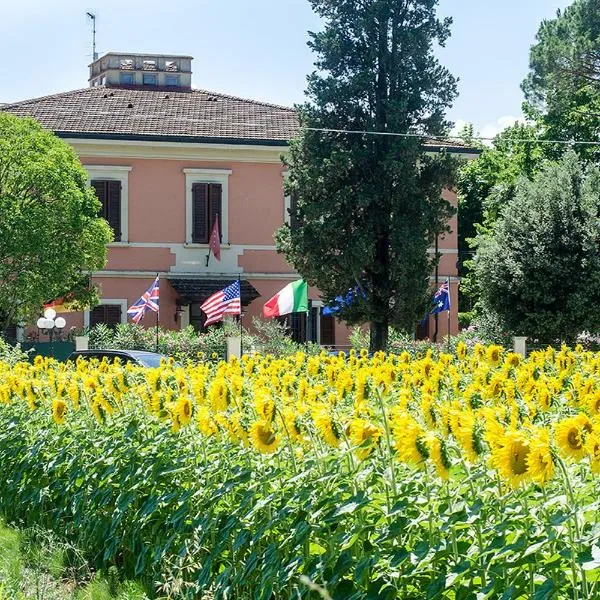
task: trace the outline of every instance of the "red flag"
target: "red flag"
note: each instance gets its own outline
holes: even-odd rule
[[[220,245],[219,226],[219,222],[218,215],[219,214],[215,215],[215,219],[209,243],[210,250],[211,250],[215,258],[220,261]]]

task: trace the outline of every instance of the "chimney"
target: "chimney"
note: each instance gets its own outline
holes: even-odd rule
[[[189,56],[157,54],[144,54],[111,52],[104,55],[89,65],[89,82],[90,88],[100,86],[129,88],[166,89],[181,91],[191,91],[191,63],[193,58]]]

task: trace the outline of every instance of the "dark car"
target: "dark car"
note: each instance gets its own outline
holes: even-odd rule
[[[146,367],[159,367],[162,359],[168,360],[168,357],[158,353],[144,351],[128,350],[110,350],[96,349],[94,350],[80,350],[72,352],[67,359],[74,362],[80,357],[88,360],[95,359],[101,360],[105,358],[111,362],[118,357],[122,364],[129,363],[133,363],[136,365]]]

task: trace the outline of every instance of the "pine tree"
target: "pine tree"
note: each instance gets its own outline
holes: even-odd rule
[[[449,35],[450,19],[439,19],[436,14],[437,0],[310,0],[314,10],[324,21],[324,30],[310,35],[309,45],[316,54],[316,70],[308,78],[307,103],[300,107],[301,135],[292,142],[287,162],[289,167],[288,190],[292,197],[291,226],[284,226],[277,234],[278,247],[304,278],[319,288],[327,301],[360,282],[367,297],[346,308],[340,316],[350,323],[371,322],[371,350],[386,348],[389,325],[410,332],[422,316],[429,292],[429,278],[436,259],[427,253],[436,235],[445,231],[453,209],[441,196],[442,187],[452,181],[456,162],[444,153],[424,151],[423,139],[428,135],[444,135],[449,125],[443,114],[456,95],[456,79],[434,58],[434,43],[444,44]],[[346,133],[350,131],[416,134],[412,137]]]

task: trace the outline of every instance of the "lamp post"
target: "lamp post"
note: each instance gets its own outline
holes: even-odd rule
[[[39,318],[37,321],[37,326],[43,334],[47,334],[49,337],[49,341],[52,343],[55,332],[59,335],[66,325],[66,320],[62,317],[56,317],[56,310],[49,308],[44,311],[44,316]]]

